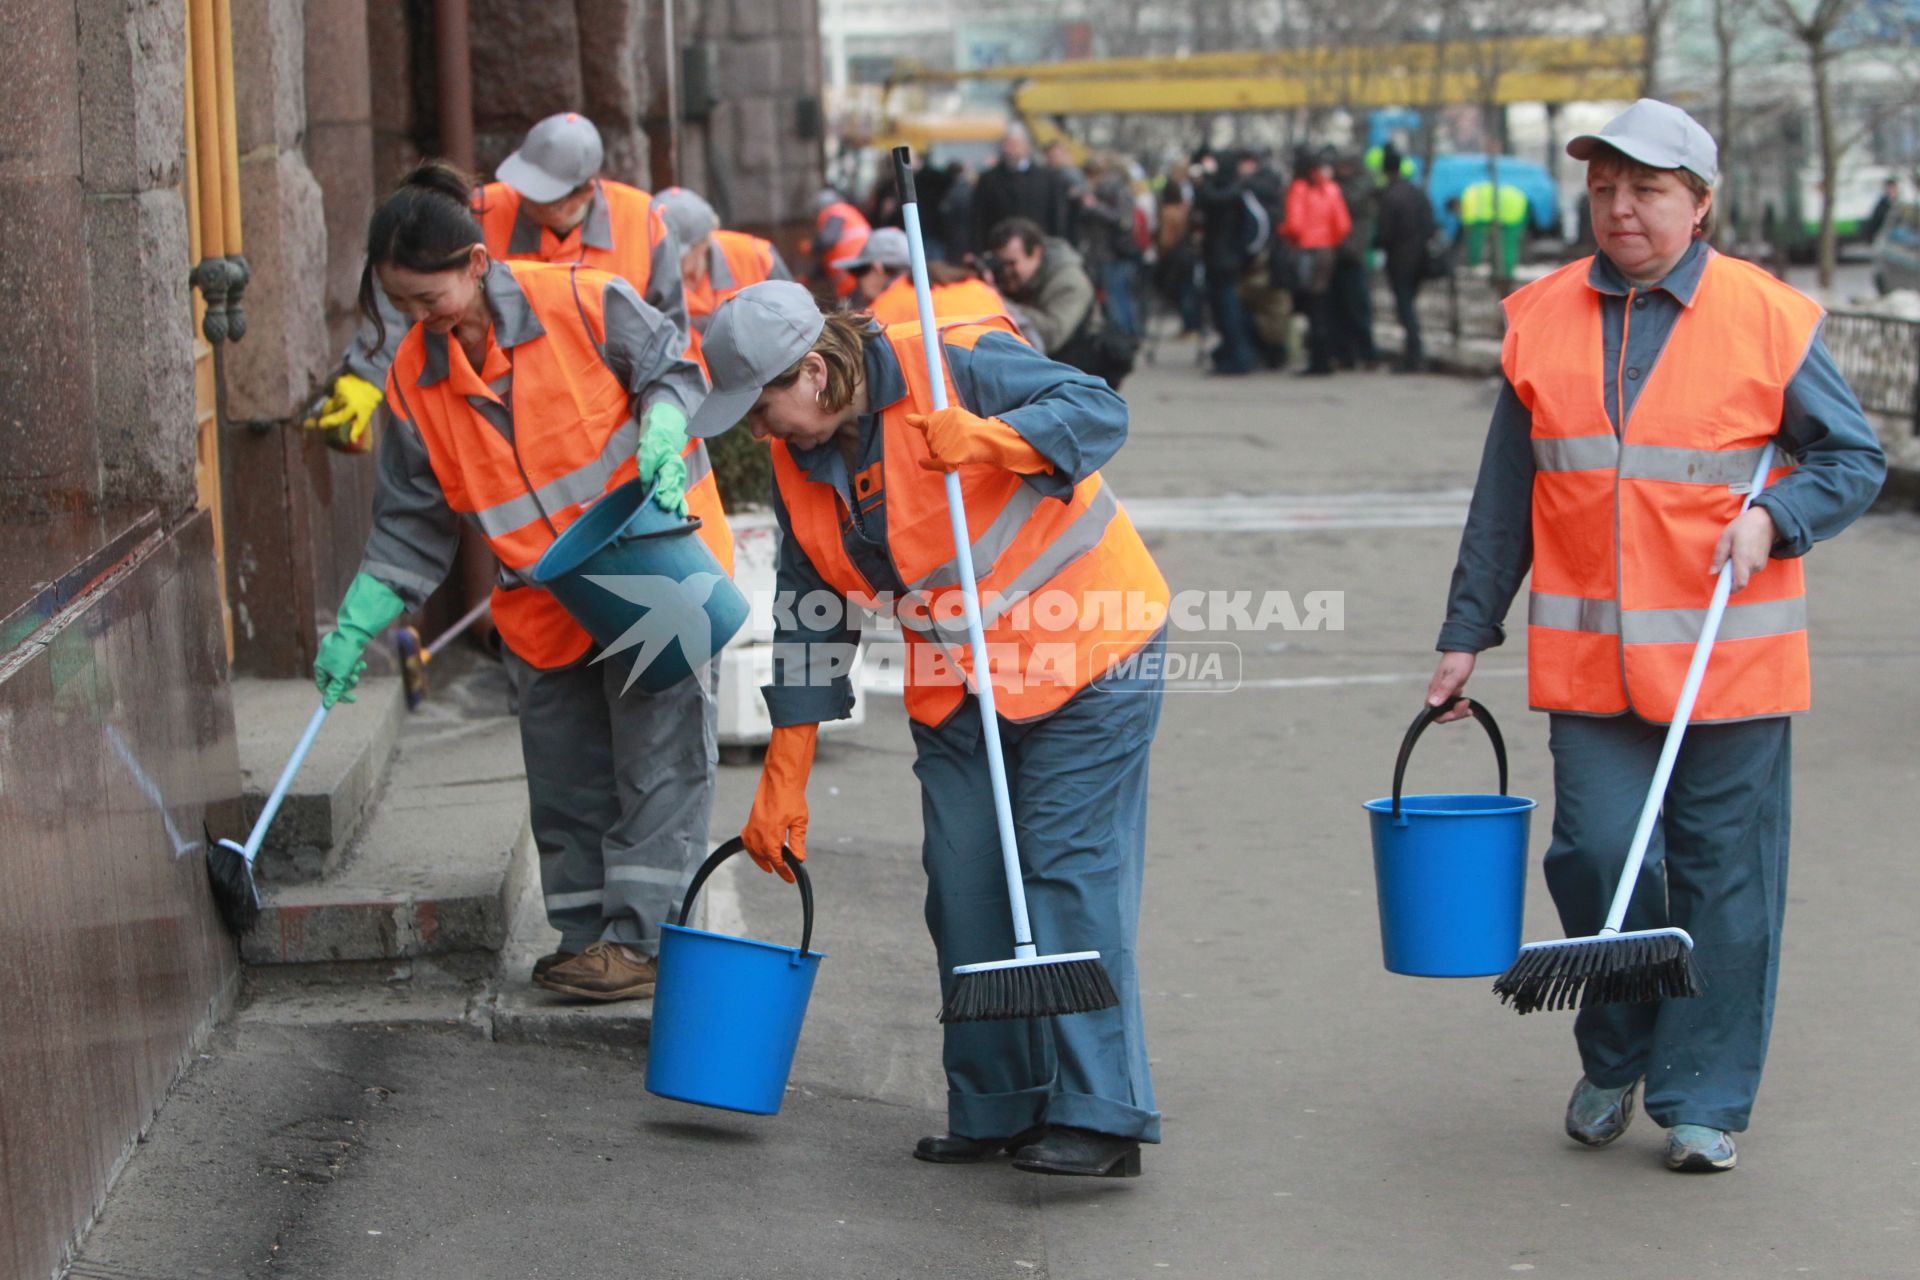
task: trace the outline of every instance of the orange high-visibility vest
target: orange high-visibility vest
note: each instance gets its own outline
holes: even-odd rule
[[[473,193],[473,209],[490,256],[501,261],[579,264],[621,276],[644,298],[650,283],[654,249],[669,233],[648,192],[605,178],[595,180],[598,194],[608,210],[612,247],[607,249],[583,244],[584,222],[563,238],[518,217],[522,196],[503,182],[486,183]],[[703,463],[697,476],[693,456],[705,450],[696,440],[688,446],[689,484],[686,496],[689,514],[703,520],[702,533],[730,575],[733,561],[732,537],[712,470]],[[697,334],[689,327],[688,357],[705,369]]]
[[[473,193],[473,208],[490,255],[495,259],[577,264],[621,275],[644,297],[651,279],[652,254],[669,233],[648,192],[614,180],[595,179],[598,196],[608,211],[612,248],[589,246],[583,243],[584,222],[564,237],[520,219],[521,194],[500,181],[484,184]]]
[[[1711,252],[1692,304],[1683,310],[1657,365],[1644,373],[1645,384],[1617,437],[1606,412],[1601,377],[1625,380],[1627,369],[1602,370],[1601,297],[1587,284],[1591,258],[1571,264],[1509,296],[1502,367],[1532,417],[1534,555],[1529,613],[1529,698],[1536,709],[1606,715],[1631,711],[1652,722],[1670,721],[1717,579],[1707,571],[1719,536],[1737,515],[1762,449],[1779,432],[1784,394],[1814,338],[1822,313],[1818,304],[1751,265]],[[1729,602],[1693,713],[1697,721],[1726,721],[1804,711],[1811,700],[1802,561],[1775,559]],[[1784,454],[1768,483],[1791,469]],[[1630,335],[1634,312],[1630,293],[1624,317]]]
[[[1015,722],[1043,717],[1142,646],[1163,626],[1169,598],[1168,586],[1114,493],[1097,472],[1076,486],[1068,502],[1042,496],[1018,474],[976,464],[959,469],[999,714]],[[887,551],[910,598],[896,605],[908,643],[905,701],[909,714],[922,724],[940,725],[960,706],[973,665],[963,619],[943,474],[919,465],[929,454],[922,434],[906,425],[906,415],[933,410],[920,327],[908,322],[884,330],[908,385],[906,397],[882,410],[883,456],[874,476],[863,474],[854,481],[863,512],[875,501],[886,502]],[[870,598],[876,593],[845,552],[843,534],[852,518],[832,486],[810,480],[782,441],[770,443],[776,481],[796,540],[828,583],[845,597]],[[945,344],[969,351],[987,332],[1014,332],[1005,320],[943,329]],[[961,403],[949,376],[949,402]]]
[[[774,260],[774,246],[767,240],[744,233],[718,229],[712,233],[712,242],[719,250],[730,278],[716,281],[711,270],[697,283],[685,285],[685,297],[689,316],[696,329],[704,331],[706,321],[717,307],[743,289],[771,278]]]
[[[474,520],[503,566],[525,577],[554,540],[598,498],[636,477],[639,430],[630,393],[603,360],[605,273],[582,268],[514,262],[501,265],[511,271],[545,333],[505,351],[512,370],[511,405],[514,438],[510,441],[468,401],[469,394],[497,399],[475,375],[462,389],[459,373],[423,385],[428,334],[414,326],[399,347],[387,384],[400,412],[417,426],[450,509]],[[565,666],[589,650],[591,638],[549,592],[529,584],[493,589],[493,621],[516,654],[536,668]],[[716,504],[715,520],[704,516],[700,534],[731,574],[731,534]],[[688,455],[690,512],[695,478],[710,480],[711,465],[702,442],[695,440]],[[449,362],[466,362],[453,340],[446,339]]]
[[[932,286],[933,311],[937,320],[950,321],[997,316],[1011,318],[1005,301],[992,286],[979,279],[970,279],[949,284]],[[886,325],[918,322],[918,309],[911,275],[893,281],[873,302],[871,311],[875,319]]]
[[[855,286],[855,279],[838,265],[856,256],[864,247],[871,230],[868,220],[856,207],[845,201],[837,201],[822,208],[816,218],[816,249],[821,267],[836,296],[843,299],[851,295]],[[836,219],[841,223],[836,238],[829,243],[826,238],[829,227]]]

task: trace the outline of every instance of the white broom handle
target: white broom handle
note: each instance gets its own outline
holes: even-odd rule
[[[1032,958],[1038,954],[1032,939],[1007,782],[979,596],[960,480],[955,470],[945,471],[945,486],[973,665],[973,686],[980,709],[1016,945],[1015,958]],[[931,292],[913,182],[909,149],[901,146],[893,151],[905,227],[909,242],[911,270],[934,411],[948,408],[944,363]]]
[[[1650,790],[1639,819],[1625,867],[1600,936],[1620,933],[1687,725],[1701,687],[1708,661],[1731,591],[1733,564],[1731,553],[1722,568],[1669,727]],[[1740,512],[1744,514],[1767,483],[1775,448],[1770,441],[1763,449]]]
[[[250,833],[244,848],[244,858],[250,866],[254,862],[262,842],[294,778],[304,761],[331,709],[324,704],[316,708],[294,750],[283,769]]]

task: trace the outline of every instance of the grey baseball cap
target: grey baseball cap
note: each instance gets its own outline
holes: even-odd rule
[[[716,308],[701,342],[713,388],[689,421],[688,434],[697,437],[714,437],[738,423],[752,407],[765,387],[809,352],[824,328],[824,317],[808,288],[791,281],[771,281],[748,286]]]
[[[711,204],[697,193],[682,187],[674,186],[654,193],[654,201],[670,231],[683,248],[699,243],[719,227],[719,217]]]
[[[496,178],[529,200],[541,203],[555,202],[599,174],[605,156],[601,135],[591,120],[580,113],[568,112],[550,116],[535,124],[518,149],[501,162],[495,172]]]
[[[1598,134],[1577,135],[1566,144],[1567,153],[1577,160],[1588,160],[1599,145],[1609,146],[1636,161],[1656,169],[1685,169],[1711,185],[1718,177],[1717,145],[1709,132],[1681,108],[1653,99],[1643,98],[1608,122]]]
[[[875,264],[892,269],[907,269],[910,264],[909,242],[905,230],[893,227],[883,227],[872,230],[859,254],[838,265],[845,271],[854,272]]]

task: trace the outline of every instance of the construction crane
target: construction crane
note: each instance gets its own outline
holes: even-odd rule
[[[1639,95],[1645,42],[1638,34],[1594,37],[1490,37],[1485,39],[1309,47],[1180,56],[1092,59],[953,70],[906,68],[887,79],[888,100],[897,86],[968,81],[1010,81],[1009,107],[1042,144],[1063,135],[1052,121],[1075,115],[1174,114],[1333,108],[1427,107],[1631,99]]]

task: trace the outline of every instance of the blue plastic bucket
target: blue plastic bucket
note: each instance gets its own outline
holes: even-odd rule
[[[750,605],[697,534],[701,521],[676,515],[647,500],[647,486],[636,479],[605,495],[558,537],[532,569],[532,580],[550,591],[602,648],[631,655],[638,670],[634,683],[649,692],[660,692],[678,683],[718,652],[746,621]]]
[[[683,902],[678,924],[663,924],[645,1088],[656,1095],[709,1107],[769,1116],[779,1112],[812,988],[823,955],[809,950],[813,920],[812,891],[804,865],[788,857],[803,903],[803,932],[799,949],[688,928],[684,925],[696,893],[713,870],[745,846],[737,837],[718,848],[696,874]]]
[[[1528,836],[1534,800],[1507,795],[1507,762],[1503,739],[1488,710],[1469,700],[1474,715],[1484,726],[1495,749],[1501,794],[1441,794],[1402,796],[1402,783],[1414,743],[1445,707],[1426,707],[1411,725],[1401,746],[1390,797],[1368,802],[1385,968],[1394,973],[1425,977],[1469,977],[1499,975],[1508,969],[1520,949],[1527,868]]]

